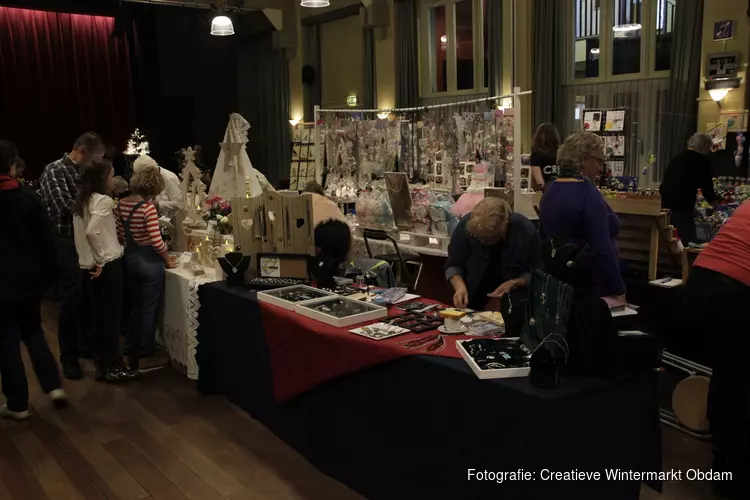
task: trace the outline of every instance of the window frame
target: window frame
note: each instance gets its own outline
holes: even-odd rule
[[[484,0],[420,0],[419,7],[418,33],[419,41],[419,77],[420,99],[472,95],[489,92],[484,83],[485,78],[484,65],[485,50],[484,45]],[[457,90],[457,82],[456,12],[455,5],[462,1],[472,1],[472,32],[474,52],[474,87],[470,89]],[[433,92],[431,88],[431,68],[430,53],[431,47],[429,19],[430,9],[444,5],[446,9],[446,36],[448,37],[446,49],[446,75],[447,91]]]
[[[656,25],[658,0],[642,0],[642,18],[640,68],[639,73],[633,73],[617,75],[613,75],[614,47],[614,38],[612,28],[614,24],[614,10],[615,0],[601,0],[599,35],[599,45],[601,49],[599,57],[599,76],[595,77],[581,78],[575,78],[575,4],[576,0],[565,0],[566,13],[562,17],[566,23],[565,34],[565,48],[564,53],[566,64],[565,76],[564,80],[566,85],[575,85],[617,82],[661,78],[669,77],[670,70],[655,71],[654,67],[656,60]]]

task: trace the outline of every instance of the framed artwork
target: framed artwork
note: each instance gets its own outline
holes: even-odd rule
[[[718,41],[729,40],[733,38],[734,32],[734,20],[725,20],[723,21],[719,21],[714,23],[713,35],[713,41]]]
[[[598,132],[601,130],[602,115],[602,111],[584,111],[584,117],[583,128],[585,131]]]
[[[607,163],[608,169],[611,173],[612,177],[622,177],[624,174],[624,161],[612,161]]]
[[[620,157],[625,156],[625,136],[604,136],[605,141],[605,145],[606,155],[609,157]]]
[[[605,131],[609,132],[624,131],[625,114],[625,110],[608,110],[606,113]]]

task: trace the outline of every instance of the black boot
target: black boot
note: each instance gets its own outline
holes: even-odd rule
[[[95,380],[98,382],[103,382],[105,379],[105,375],[106,369],[102,362],[98,360],[95,364]]]
[[[80,380],[82,377],[82,371],[79,364],[78,359],[66,359],[61,361],[63,375],[66,379],[73,380]]]

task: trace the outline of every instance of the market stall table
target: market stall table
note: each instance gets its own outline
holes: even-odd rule
[[[638,499],[639,481],[544,481],[540,471],[600,471],[603,475],[607,468],[638,471],[659,471],[661,456],[654,374],[646,372],[611,380],[565,377],[556,390],[542,390],[531,386],[527,378],[480,381],[462,359],[420,354],[392,355],[393,346],[366,343],[352,335],[350,339],[322,323],[313,328],[279,308],[257,302],[255,293],[241,287],[232,289],[222,282],[200,287],[201,308],[197,358],[200,368],[199,389],[205,393],[222,393],[285,440],[321,470],[371,499],[458,498],[521,498]],[[534,473],[534,481],[468,481],[466,472],[471,468],[481,471],[528,471]],[[294,360],[304,360],[303,366],[293,367]],[[280,395],[280,386],[293,389]]]
[[[195,358],[199,302],[197,292],[200,285],[210,282],[215,281],[214,269],[205,269],[205,274],[200,276],[194,276],[191,271],[180,268],[166,270],[163,300],[164,304],[159,320],[160,343],[165,347],[173,361],[181,368],[186,370],[188,378],[198,380],[198,368]]]

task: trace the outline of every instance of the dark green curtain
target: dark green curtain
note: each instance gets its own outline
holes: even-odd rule
[[[400,108],[409,107],[415,107],[419,105],[419,71],[418,48],[417,9],[416,0],[395,0],[395,50],[396,94],[396,106]]]
[[[502,95],[502,66],[503,62],[502,57],[502,24],[503,20],[502,13],[502,0],[488,0],[487,4],[488,34],[488,65],[487,69],[488,75],[488,89],[490,96]]]
[[[248,40],[240,47],[238,72],[239,90],[239,113],[243,115],[251,125],[247,148],[250,159],[254,167],[266,175],[270,183],[276,185],[282,179],[288,179],[291,159],[289,79],[287,58],[284,49],[275,49],[272,37],[269,33]]]
[[[363,59],[362,57],[363,66],[362,72],[363,78],[363,89],[361,106],[365,109],[374,109],[376,100],[375,64],[374,41],[373,27],[363,27]]]
[[[701,82],[701,48],[703,24],[704,0],[679,1],[676,6],[674,37],[671,60],[669,83],[669,91],[667,95],[667,104],[662,122],[662,133],[663,141],[658,160],[663,173],[670,159],[685,148],[687,139],[698,130],[697,118],[699,90],[698,82]]]
[[[555,111],[559,106],[562,96],[562,63],[564,63],[560,40],[560,19],[564,19],[564,14],[560,0],[535,0],[534,23],[534,127],[546,122],[556,123]]]
[[[314,122],[314,106],[320,104],[322,99],[320,61],[320,49],[319,24],[302,25],[302,39],[303,85],[303,99],[304,121],[309,122]],[[305,77],[311,78],[311,81],[305,81]]]

